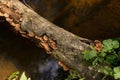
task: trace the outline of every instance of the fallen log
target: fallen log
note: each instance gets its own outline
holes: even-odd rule
[[[12,25],[16,32],[20,33],[22,36],[34,41],[38,47],[41,47],[45,49],[48,54],[50,54],[58,60],[59,60],[69,67],[69,68],[77,70],[80,74],[81,77],[85,77],[88,80],[98,79],[100,78],[99,74],[96,69],[92,69],[87,67],[82,64],[83,61],[82,56],[82,51],[89,49],[89,45],[91,42],[92,41],[84,38],[82,38],[77,36],[57,26],[40,16],[36,13],[22,4],[22,3],[17,0],[0,0],[0,16],[4,16],[8,22]]]

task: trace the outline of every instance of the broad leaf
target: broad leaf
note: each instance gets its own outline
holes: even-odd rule
[[[103,73],[106,75],[113,75],[113,69],[112,71],[111,67],[107,66],[104,66],[102,67],[97,71]]]
[[[120,72],[120,65],[119,67],[115,67],[114,69],[114,73],[116,73]]]
[[[88,60],[93,58],[97,56],[97,52],[94,50],[90,50],[92,51],[84,51],[83,54],[84,54],[83,57],[84,59]]]
[[[111,42],[112,44],[112,39],[107,39],[109,40],[104,40],[103,43],[103,51],[105,51],[106,52],[111,50],[112,49],[112,45]]]
[[[102,53],[99,53],[100,58],[101,57],[105,57],[107,54],[104,52],[100,52]]]
[[[120,79],[120,67],[116,67],[112,70],[114,70],[114,78],[116,79]]]
[[[109,52],[113,49],[115,49],[119,48],[119,42],[115,40],[109,39],[105,40],[103,42],[103,51],[105,52]]]
[[[119,72],[115,74],[114,75],[115,80],[116,79],[120,79],[120,72]]]
[[[112,42],[112,44],[114,49],[120,48],[119,47],[119,42],[115,40]]]
[[[18,79],[17,78],[20,73],[19,72],[19,71],[16,71],[12,73],[8,78],[8,80]]]
[[[118,60],[116,56],[114,55],[109,55],[106,57],[106,61],[112,64],[115,64],[117,61]]]
[[[20,78],[20,80],[32,80],[29,78],[27,79],[27,75],[26,77],[25,72],[23,72]]]

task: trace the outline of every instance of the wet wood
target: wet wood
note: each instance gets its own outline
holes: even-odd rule
[[[35,41],[38,47],[41,47],[45,49],[47,53],[52,55],[53,57],[62,62],[70,68],[75,69],[80,72],[81,77],[85,77],[86,79],[86,80],[90,79],[88,80],[98,79],[99,77],[99,73],[94,69],[89,68],[84,66],[82,63],[83,62],[82,55],[82,51],[89,49],[89,45],[91,42],[90,40],[83,38],[82,38],[71,33],[55,25],[42,17],[36,13],[32,10],[23,5],[22,3],[17,0],[0,0],[0,11],[2,15],[0,16],[4,16],[8,22],[12,25],[14,29],[24,37],[28,38],[31,40]]]

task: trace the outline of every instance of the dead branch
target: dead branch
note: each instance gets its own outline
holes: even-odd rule
[[[89,49],[89,44],[91,41],[87,39],[82,38],[75,35],[57,26],[45,19],[30,9],[25,6],[20,2],[17,0],[0,0],[0,16],[4,16],[6,19],[13,27],[17,32],[21,33],[22,36],[30,39],[34,39],[35,40],[38,47],[43,47],[46,51],[47,53],[52,55],[53,56],[57,59],[61,61],[70,68],[75,69],[79,72],[82,77],[86,77],[87,80],[91,80],[99,78],[96,71],[90,68],[86,67],[81,63],[83,62],[82,55],[82,51]]]

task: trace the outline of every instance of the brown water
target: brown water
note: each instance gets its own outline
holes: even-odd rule
[[[27,4],[31,6],[36,12],[50,21],[51,21],[57,25],[75,34],[85,38],[92,39],[105,39],[109,38],[120,37],[120,17],[120,1],[118,0],[25,0]]]

